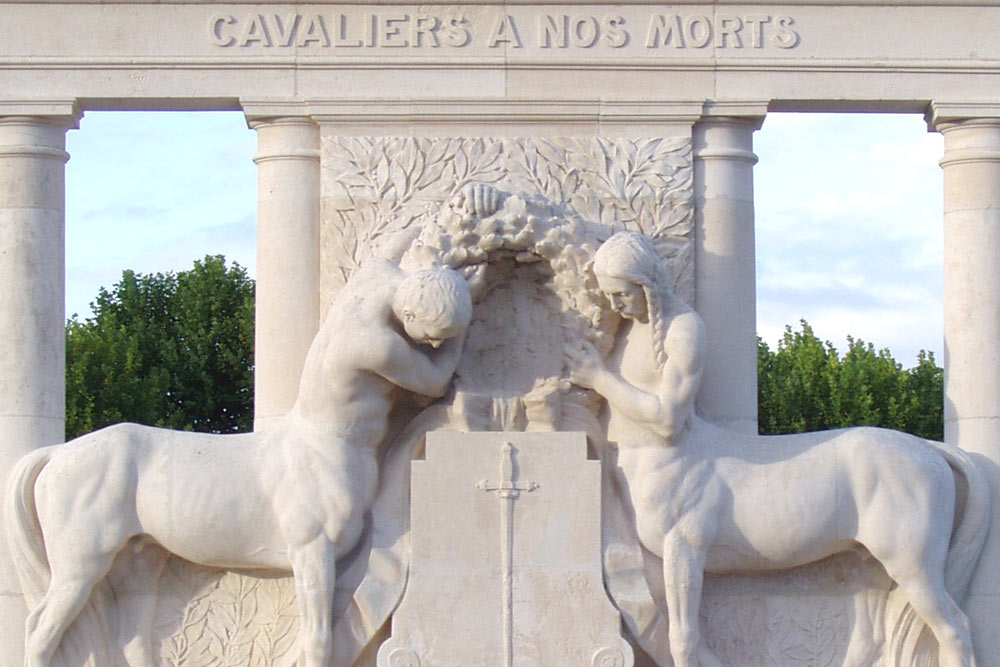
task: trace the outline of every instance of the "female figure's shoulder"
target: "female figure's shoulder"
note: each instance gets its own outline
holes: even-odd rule
[[[667,357],[675,363],[686,367],[691,370],[702,365],[706,346],[706,332],[703,320],[693,309],[687,308],[671,317],[665,333],[664,347]]]

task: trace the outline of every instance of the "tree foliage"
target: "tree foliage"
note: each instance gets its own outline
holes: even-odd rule
[[[68,439],[112,423],[128,421],[176,429],[223,433],[252,430],[254,306],[254,283],[237,263],[227,268],[224,256],[207,256],[188,271],[144,275],[127,270],[109,292],[102,287],[92,307],[94,316],[81,323],[74,315],[66,324],[67,395],[66,427]]]
[[[943,370],[935,364],[933,353],[921,350],[915,367],[904,370],[887,349],[876,350],[872,344],[848,336],[848,350],[842,357],[831,343],[819,341],[807,321],[801,320],[801,331],[793,331],[788,325],[774,352],[758,337],[758,397],[759,431],[764,434],[791,433],[863,425],[880,426],[909,432],[924,437],[939,440],[943,437]]]
[[[92,306],[95,315],[81,323],[75,316],[66,323],[67,398],[66,427],[68,439],[115,422],[129,421],[176,429],[224,433],[252,431],[253,394],[254,282],[237,263],[228,268],[223,256],[207,256],[189,271],[143,275],[127,270],[110,291],[102,288]],[[798,332],[787,325],[775,351],[758,338],[758,395],[759,429],[762,434],[790,433],[863,425],[883,426],[934,439],[943,436],[943,372],[930,352],[920,351],[915,367],[904,370],[887,349],[876,351],[873,345],[848,336],[848,349],[842,357],[830,342],[822,342],[804,319]]]

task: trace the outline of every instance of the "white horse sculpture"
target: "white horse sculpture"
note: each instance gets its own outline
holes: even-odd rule
[[[441,270],[405,275],[392,265],[380,263],[358,272],[339,294],[306,357],[298,399],[288,416],[263,432],[241,435],[205,435],[122,423],[25,456],[12,471],[4,510],[9,542],[26,597],[33,610],[26,621],[26,667],[48,666],[67,628],[76,619],[120,552],[152,542],[193,563],[222,568],[292,572],[301,613],[300,643],[307,667],[327,667],[332,651],[331,617],[337,559],[353,548],[359,538],[379,480],[375,451],[385,435],[389,411],[398,388],[434,397],[444,395],[460,356],[472,308],[467,285],[456,272]],[[140,641],[139,648],[126,656],[132,664],[155,665],[152,649]]]
[[[635,513],[639,538],[645,548],[662,558],[671,651],[676,667],[717,664],[699,639],[699,609],[704,572],[721,573],[784,569],[806,564],[843,551],[863,547],[880,563],[897,586],[890,595],[901,596],[912,608],[890,625],[894,625],[913,612],[931,629],[939,644],[941,666],[970,667],[974,662],[967,620],[955,602],[963,599],[986,534],[990,499],[985,481],[969,457],[956,448],[885,429],[863,428],[774,437],[738,436],[695,418],[686,433],[672,443],[617,440],[620,466]],[[960,522],[954,529],[958,502],[954,473],[960,474],[967,492]],[[855,652],[863,643],[854,642],[845,663],[859,667],[870,663],[872,656]],[[905,654],[907,649],[887,646],[887,655]],[[899,641],[916,642],[920,627]]]
[[[662,558],[671,655],[676,667],[719,664],[700,638],[699,611],[704,571],[716,573],[785,569],[805,564],[861,546],[880,562],[897,586],[891,594],[908,602],[890,626],[906,630],[904,638],[891,637],[887,652],[891,656],[911,650],[923,625],[913,622],[913,613],[930,628],[938,642],[940,663],[947,667],[969,667],[975,663],[967,620],[956,603],[965,595],[989,525],[990,503],[987,482],[968,456],[955,447],[888,430],[865,428],[772,437],[746,436],[719,429],[693,415],[702,372],[705,338],[702,319],[670,292],[664,265],[649,239],[638,234],[617,233],[595,255],[595,274],[611,305],[627,321],[605,365],[592,345],[569,351],[572,382],[595,390],[609,401],[608,440],[619,448],[618,462],[635,517],[639,540],[647,550]],[[849,652],[847,663],[861,667],[873,657]],[[961,478],[965,494],[959,493],[954,472]]]

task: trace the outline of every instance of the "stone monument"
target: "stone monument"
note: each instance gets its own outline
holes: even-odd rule
[[[492,2],[442,4],[81,2],[4,2],[0,28],[0,276],[7,287],[0,295],[0,470],[10,477],[0,542],[0,655],[7,664],[289,665],[425,664],[440,658],[411,611],[434,603],[416,596],[445,558],[489,559],[450,568],[482,583],[467,600],[490,631],[483,661],[525,665],[543,648],[596,664],[861,665],[971,664],[967,613],[978,665],[1000,666],[995,637],[1000,610],[1000,316],[1000,225],[1000,110],[995,87],[1000,45],[987,27],[1000,21],[1000,6],[989,2],[702,4]],[[119,426],[63,446],[63,236],[65,135],[89,109],[242,109],[259,140],[255,434],[224,439]],[[756,437],[752,135],[769,111],[920,112],[944,137],[946,446],[870,429],[774,439]],[[472,307],[426,311],[396,301],[395,286],[427,271],[446,278]],[[549,624],[537,592],[555,591],[587,618]],[[478,512],[486,518],[473,537],[442,554],[428,537],[460,528]],[[539,533],[522,518],[566,506],[574,513]],[[425,485],[438,477],[457,480],[464,505]],[[628,252],[609,240],[622,230],[643,235]],[[565,485],[549,474],[579,470]],[[453,447],[469,456],[440,458]]]
[[[705,324],[676,293],[668,264],[652,237],[586,220],[540,195],[527,196],[472,182],[434,213],[399,231],[410,240],[363,261],[336,296],[307,356],[297,401],[285,417],[247,435],[204,435],[129,425],[116,426],[27,454],[11,472],[4,509],[7,538],[31,612],[26,623],[25,664],[204,664],[232,659],[278,665],[297,658],[309,667],[376,663],[380,665],[634,665],[633,653],[656,664],[723,664],[702,635],[700,613],[704,575],[788,570],[846,552],[863,552],[886,582],[858,597],[845,659],[848,664],[905,664],[931,658],[948,667],[973,665],[972,634],[960,608],[989,528],[989,488],[979,468],[958,448],[876,428],[776,437],[745,435],[713,426],[694,412],[705,361]],[[295,597],[297,614],[260,608],[260,575],[290,577],[270,595]],[[214,587],[171,604],[160,597],[186,587],[163,577],[171,559],[180,579],[216,578]],[[281,614],[298,616],[297,642],[278,634]],[[863,581],[868,566],[856,566],[845,578]],[[234,577],[237,596],[220,583]]]

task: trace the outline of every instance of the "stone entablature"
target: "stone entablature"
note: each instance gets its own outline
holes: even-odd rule
[[[654,89],[661,100],[769,100],[779,109],[923,111],[930,100],[971,101],[991,99],[990,76],[1000,72],[1000,45],[983,26],[1000,22],[1000,4],[918,3],[871,4],[771,3],[766,4],[621,2],[612,6],[593,3],[452,3],[432,5],[386,3],[242,4],[200,3],[3,3],[4,22],[0,22],[0,98],[82,99],[87,108],[235,108],[241,100],[280,99],[310,100],[388,98],[431,100],[443,98],[640,100]]]

